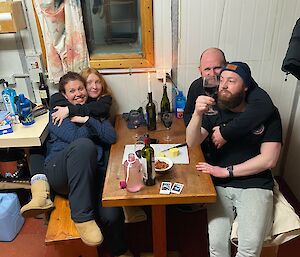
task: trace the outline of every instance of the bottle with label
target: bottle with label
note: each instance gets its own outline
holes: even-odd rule
[[[48,85],[45,82],[44,77],[42,73],[39,73],[39,81],[40,79],[39,86],[39,94],[43,105],[47,108],[49,108],[49,102],[50,98],[49,89]]]
[[[151,130],[156,130],[156,107],[152,99],[152,92],[149,92],[148,95],[148,102],[146,106],[147,124],[147,126],[148,130],[153,131]]]
[[[167,87],[164,83],[163,90],[163,95],[161,101],[161,112],[160,114],[162,118],[163,113],[169,113],[170,111],[170,103],[167,93]]]
[[[144,140],[144,144],[145,144],[144,148],[142,150],[141,154],[142,158],[142,162],[144,162],[144,164],[143,166],[147,168],[144,171],[144,184],[147,186],[151,186],[155,184],[155,167],[154,150],[150,145],[150,139],[148,135],[147,135]]]
[[[19,116],[19,118],[21,122],[24,126],[28,126],[33,124],[35,122],[34,117],[32,111],[31,102],[23,95],[25,94],[20,94],[18,98],[17,104],[17,108]]]
[[[2,92],[3,104],[4,102],[5,109],[11,113],[11,115],[15,115],[16,113],[16,108],[15,104],[14,99],[16,96],[16,91],[13,89],[8,87],[8,82],[4,81],[3,83],[4,89]]]
[[[126,184],[126,187],[127,191],[132,192],[137,192],[143,188],[143,175],[140,161],[136,157],[134,153],[129,153],[127,159],[124,163],[124,172]]]
[[[184,96],[182,91],[178,91],[178,93],[176,97],[176,117],[180,119],[183,118],[183,114],[186,102],[186,100],[185,96]]]

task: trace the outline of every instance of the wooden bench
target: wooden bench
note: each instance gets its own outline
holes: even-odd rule
[[[55,209],[51,213],[45,240],[48,250],[52,253],[48,256],[55,257],[60,257],[64,256],[75,257],[98,257],[97,247],[91,247],[84,244],[80,238],[80,237],[74,223],[71,218],[70,208],[68,200],[62,197],[57,195],[54,200]]]

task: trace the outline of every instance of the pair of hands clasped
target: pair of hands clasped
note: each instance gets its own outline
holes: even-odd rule
[[[60,126],[63,120],[69,116],[69,111],[68,107],[61,107],[57,106],[53,109],[56,110],[51,116],[52,116],[52,121],[54,125],[56,125]],[[89,118],[89,116],[83,116],[85,117],[78,116],[74,116],[70,118],[71,121],[75,123],[85,123]]]
[[[207,173],[216,177],[219,177],[224,178],[228,177],[228,172],[226,168],[222,168],[218,166],[213,166],[207,163],[203,162],[199,162],[196,166],[196,169],[204,173]],[[195,106],[195,113],[201,116],[206,112],[208,111],[210,105],[214,105],[216,103],[215,102],[214,98],[204,95],[202,95],[197,98]],[[217,126],[213,128],[213,132],[211,137],[212,141],[216,147],[218,149],[219,149],[227,142],[222,136],[220,132],[220,128],[221,127]]]

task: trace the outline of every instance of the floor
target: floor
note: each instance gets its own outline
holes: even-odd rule
[[[208,257],[207,248],[208,243],[207,241],[206,214],[205,210],[201,210],[195,213],[182,213],[173,206],[167,210],[168,223],[167,221],[168,241],[168,249],[171,251],[176,251],[180,252],[181,257]],[[46,230],[46,226],[43,219],[29,218],[13,242],[0,242],[0,257],[79,257],[72,245],[69,251],[58,252],[58,248],[51,246],[46,246],[44,241]],[[129,246],[136,255],[140,252],[151,252],[151,222],[141,222],[127,226],[127,238]],[[279,249],[278,257],[295,257],[299,256],[300,248],[300,237],[299,237],[280,246]],[[299,216],[300,213],[300,203],[296,200],[288,189],[284,182],[281,181],[280,184],[282,192],[294,207]],[[110,257],[104,244],[99,251],[101,257]],[[86,255],[88,257],[94,257],[95,248],[92,253]],[[145,211],[150,215],[150,210]],[[77,246],[82,248],[83,246]],[[81,257],[86,257],[82,255]]]

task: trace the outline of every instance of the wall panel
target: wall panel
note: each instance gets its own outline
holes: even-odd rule
[[[298,17],[300,17],[299,1],[295,0],[288,0],[284,1],[276,0],[227,0],[223,1],[215,0],[197,0],[193,1],[180,1],[181,7],[180,20],[180,34],[178,78],[178,84],[182,86],[186,94],[187,93],[190,83],[200,75],[196,73],[196,68],[199,64],[199,57],[201,52],[209,47],[220,47],[225,53],[228,60],[239,60],[247,62],[250,66],[252,70],[253,76],[260,86],[268,92],[279,109],[282,117],[284,132],[285,137],[289,122],[296,81],[291,75],[287,81],[284,81],[284,74],[281,70],[282,61],[285,55],[293,27]],[[276,173],[280,172],[276,169]]]

